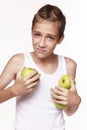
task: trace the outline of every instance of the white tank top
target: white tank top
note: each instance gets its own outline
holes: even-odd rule
[[[65,130],[65,123],[63,115],[63,110],[57,109],[54,104],[51,97],[51,93],[50,89],[54,87],[58,84],[58,80],[62,75],[67,73],[66,69],[66,65],[65,60],[63,56],[58,56],[59,60],[59,64],[57,69],[55,73],[51,74],[47,74],[41,71],[37,66],[33,60],[30,54],[28,53],[26,53],[24,54],[25,58],[25,65],[26,67],[30,67],[34,68],[41,74],[40,81],[39,85],[37,86],[33,92],[27,95],[23,96],[18,96],[16,99],[17,103],[16,104],[16,111],[15,126],[15,130]]]

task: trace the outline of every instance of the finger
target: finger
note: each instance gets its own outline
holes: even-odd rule
[[[66,96],[66,94],[68,90],[63,89],[65,90],[63,91],[62,92],[59,88],[55,89],[57,88],[53,88],[52,90],[51,88],[52,94],[54,97],[55,95],[58,96]]]
[[[35,76],[39,75],[38,71],[35,70],[26,77],[29,78],[29,79]]]
[[[63,87],[58,87],[58,90],[62,92],[67,91],[67,89]]]
[[[66,97],[64,96],[57,95],[53,95],[53,100],[58,101],[66,101]]]
[[[30,84],[37,81],[40,81],[40,75],[38,74],[33,77],[28,78],[27,80]],[[29,79],[29,80],[28,81],[28,79]]]
[[[34,82],[26,87],[28,88],[26,89],[31,89],[36,87],[39,83],[39,81],[35,81],[37,82]]]

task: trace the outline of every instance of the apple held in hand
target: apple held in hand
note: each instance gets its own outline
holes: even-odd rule
[[[64,88],[69,89],[71,88],[70,76],[68,75],[65,75],[61,76],[61,77],[58,82],[58,84],[59,86]],[[60,104],[56,103],[55,102],[55,106],[60,109],[63,109],[68,107],[65,105]]]
[[[71,85],[70,80],[70,76],[68,75],[64,75],[59,79],[58,84],[59,86],[67,89],[70,89]]]
[[[22,71],[21,75],[23,78],[27,76],[34,71],[36,70],[32,68],[24,68]]]

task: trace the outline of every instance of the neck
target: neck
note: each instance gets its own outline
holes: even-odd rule
[[[35,62],[46,63],[52,63],[57,57],[58,56],[53,53],[47,57],[43,58],[38,58],[33,51],[32,53],[31,51],[31,55],[33,59]]]

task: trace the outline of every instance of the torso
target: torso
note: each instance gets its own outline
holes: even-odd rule
[[[41,67],[37,65],[39,64],[36,64],[35,60],[33,60],[31,55],[27,53],[28,54],[24,54],[24,59],[25,63],[24,66],[28,67],[32,67],[36,69],[41,75],[40,79],[40,83],[32,93],[28,95],[24,96],[18,96],[17,99],[17,105],[16,109],[17,113],[16,118],[16,126],[15,124],[16,130],[22,129],[21,130],[29,129],[32,130],[37,130],[35,129],[41,130],[39,129],[45,130],[43,129],[52,130],[58,130],[59,127],[59,130],[64,130],[64,122],[62,110],[57,110],[52,100],[51,96],[51,92],[50,90],[51,88],[56,86],[61,75],[65,74],[67,73],[66,69],[66,65],[64,57],[60,56],[57,56],[58,60],[58,66],[54,68],[56,68],[56,70],[50,73],[49,74],[49,70],[48,73],[47,73],[39,68]],[[33,123],[32,125],[32,121],[33,119]],[[45,68],[47,67],[45,66],[44,66]],[[23,127],[22,125],[23,123]],[[23,56],[22,57],[23,59]]]

